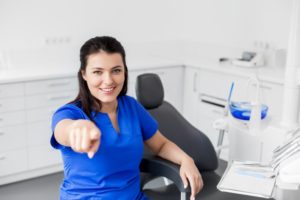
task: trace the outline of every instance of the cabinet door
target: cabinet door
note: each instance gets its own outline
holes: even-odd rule
[[[25,124],[19,124],[21,125],[16,125],[10,126],[0,127],[0,153],[2,152],[9,151],[21,148],[26,148],[26,132],[24,131],[26,126]]]
[[[25,123],[25,112],[23,111],[11,111],[13,112],[9,112],[1,113],[0,118],[0,127],[15,125],[17,125]]]
[[[34,146],[28,147],[28,165],[29,169],[35,169],[45,167],[49,167],[53,165],[61,164],[62,162],[60,151],[57,150],[52,148],[50,145],[40,145],[38,146]]]
[[[177,67],[173,67],[160,69],[153,70],[150,72],[158,74],[162,82],[164,90],[164,100],[165,100],[169,102],[180,112],[182,112],[182,101],[183,103],[182,92],[184,83],[183,80],[183,69],[182,65]]]
[[[4,98],[13,97],[23,96],[24,94],[24,85],[21,83],[12,83],[10,84],[0,84],[0,98]]]
[[[25,94],[28,95],[42,94],[51,92],[64,91],[66,92],[72,90],[77,90],[78,88],[78,82],[76,78],[77,77],[69,77],[67,78],[61,78],[45,80],[37,81],[31,81],[26,83],[25,86]]]
[[[199,77],[197,80],[197,85],[199,92],[208,95],[219,98],[223,100],[227,101],[232,83],[234,83],[234,86],[231,98],[232,101],[245,101],[246,98],[247,100],[249,95],[245,89],[247,86],[247,77],[238,76],[230,74],[212,71],[201,69],[199,72]]]
[[[199,76],[199,70],[193,68],[187,67],[186,67],[184,75],[184,81],[183,100],[183,114],[186,119],[196,127],[198,128],[197,110],[198,106],[198,86],[197,84]]]
[[[184,70],[182,66],[173,66],[175,67],[170,67],[155,69],[151,69],[135,71],[130,71],[129,73],[128,90],[128,95],[132,96],[136,98],[136,94],[135,89],[136,79],[138,75],[146,73],[153,73],[158,74],[162,82],[164,89],[164,99],[169,102],[173,105],[181,112],[182,110],[182,104],[183,100],[182,99],[183,79],[183,70]]]
[[[13,151],[3,152],[0,153],[0,177],[3,176],[21,172],[27,170],[27,153],[26,149],[21,148]]]

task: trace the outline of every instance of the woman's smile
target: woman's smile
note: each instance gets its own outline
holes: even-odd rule
[[[101,92],[105,93],[106,94],[111,94],[115,91],[113,90],[117,87],[110,87],[108,88],[100,88]]]

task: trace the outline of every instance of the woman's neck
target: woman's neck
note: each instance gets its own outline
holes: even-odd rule
[[[118,104],[117,99],[116,101],[108,103],[102,103],[102,107],[100,111],[106,113],[116,113],[117,108]]]

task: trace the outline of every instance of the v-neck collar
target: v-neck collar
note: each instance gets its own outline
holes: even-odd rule
[[[113,130],[115,134],[119,135],[123,132],[122,131],[120,124],[120,118],[121,120],[120,113],[120,101],[119,96],[117,99],[118,103],[116,111],[117,124],[119,128],[119,132],[117,131],[113,125],[113,124],[109,116],[109,114],[104,112],[92,110],[91,113],[93,118],[95,119],[102,120],[99,123],[100,128],[102,123],[102,125],[109,125]],[[96,122],[97,124],[97,121]]]

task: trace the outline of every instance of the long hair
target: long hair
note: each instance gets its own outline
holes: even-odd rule
[[[102,107],[101,101],[94,97],[90,92],[86,82],[82,76],[82,72],[86,71],[87,62],[89,55],[97,53],[101,51],[105,51],[107,53],[120,53],[122,58],[123,63],[125,68],[125,78],[122,90],[121,91],[118,96],[125,95],[127,93],[128,75],[128,71],[125,57],[126,57],[124,48],[119,41],[112,37],[107,36],[95,37],[90,39],[84,43],[80,50],[80,68],[77,74],[79,86],[79,92],[76,98],[69,103],[73,103],[79,101],[81,102],[82,108],[83,110],[92,121],[94,121],[91,115],[91,110],[93,106],[97,106],[100,110]]]

